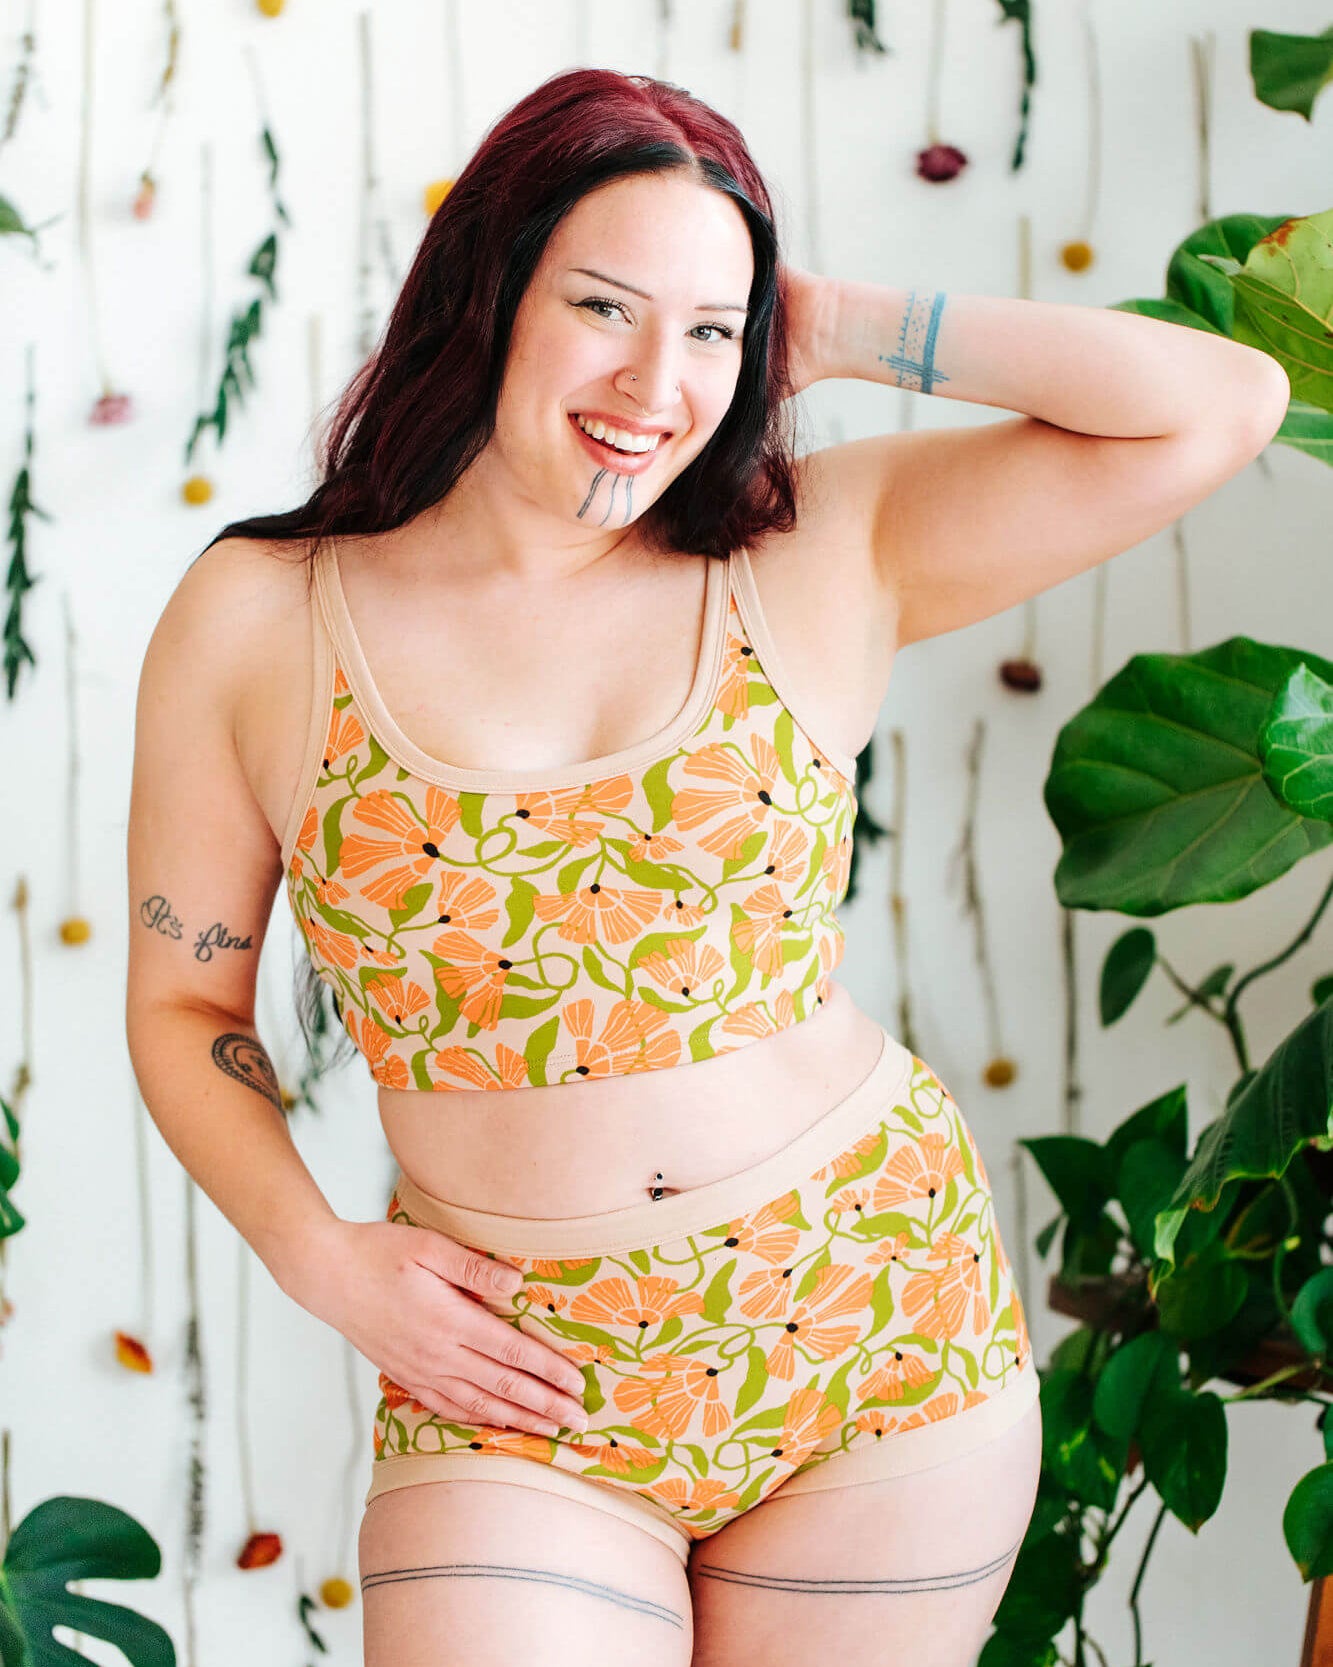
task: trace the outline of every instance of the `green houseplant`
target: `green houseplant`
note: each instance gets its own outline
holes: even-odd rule
[[[1053,1304],[1082,1320],[1042,1367],[1043,1455],[1037,1503],[980,1667],[1053,1667],[1068,1633],[1075,1667],[1104,1656],[1086,1631],[1084,1605],[1136,1500],[1150,1490],[1158,1508],[1130,1593],[1136,1665],[1145,1661],[1137,1598],[1159,1526],[1169,1511],[1194,1532],[1218,1509],[1226,1472],[1228,1402],[1261,1397],[1311,1404],[1323,1454],[1294,1483],[1282,1521],[1287,1543],[1305,1581],[1333,1571],[1333,1377],[1323,1377],[1333,1331],[1333,971],[1315,978],[1291,1030],[1262,1062],[1252,1059],[1239,1008],[1243,991],[1314,938],[1333,894],[1331,879],[1296,939],[1241,976],[1230,962],[1191,982],[1170,967],[1147,926],[1130,927],[1107,952],[1099,986],[1102,1024],[1120,1023],[1155,970],[1170,978],[1184,999],[1169,1023],[1198,1012],[1224,1026],[1238,1072],[1223,1111],[1188,1152],[1186,1090],[1178,1085],[1131,1112],[1103,1142],[1062,1134],[1023,1141],[1061,1205],[1035,1242],[1044,1259],[1060,1237]],[[1236,637],[1190,654],[1136,654],[1059,733],[1043,796],[1064,845],[1054,880],[1062,906],[1150,917],[1192,904],[1231,902],[1275,881],[1333,842],[1333,663],[1313,652]],[[1333,452],[1333,210],[1301,220],[1235,216],[1203,226],[1172,255],[1165,300],[1126,302],[1124,308],[1232,335],[1279,358],[1292,381],[1292,406],[1276,438],[1326,462]]]

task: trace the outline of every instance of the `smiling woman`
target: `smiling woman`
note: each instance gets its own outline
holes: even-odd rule
[[[854,536],[818,512],[794,455],[793,378],[819,364],[820,307],[779,262],[770,195],[736,127],[679,87],[584,69],[551,78],[496,122],[432,219],[375,356],[352,381],[325,442],[323,481],[299,510],[229,525],[186,575],[155,633],[142,678],[129,868],[136,897],[169,897],[188,938],[199,921],[225,919],[233,952],[202,971],[157,934],[133,938],[130,1006],[145,1100],[287,1292],[381,1369],[361,1551],[367,1667],[442,1658],[461,1636],[471,1659],[526,1659],[540,1630],[543,1660],[632,1659],[681,1667],[762,1651],[772,1667],[877,1647],[890,1598],[901,1652],[950,1667],[970,1661],[1003,1588],[1034,1497],[1040,1431],[1030,1342],[980,1151],[946,1085],[837,983],[857,800],[857,752],[889,680],[895,611]],[[381,1221],[340,1221],[299,1160],[258,1066],[219,1085],[198,1038],[213,1022],[231,1050],[252,1039],[254,960],[280,883],[300,932],[307,970],[366,1064],[400,1174]],[[242,655],[216,623],[228,616],[249,624]],[[865,489],[836,507],[864,529]]]

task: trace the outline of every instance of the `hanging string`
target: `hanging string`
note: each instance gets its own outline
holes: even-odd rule
[[[906,899],[903,887],[903,868],[906,824],[906,739],[903,731],[895,726],[889,737],[893,755],[894,798],[889,824],[890,846],[890,915],[894,958],[897,967],[898,1011],[895,1034],[912,1053],[920,1054],[912,1013],[911,980],[908,957],[909,938],[906,919]]]
[[[462,35],[457,0],[448,0],[447,8],[449,41],[447,70],[449,79],[452,130],[453,174],[461,172],[466,154],[465,135],[467,130],[465,120]]]
[[[211,139],[201,144],[200,161],[200,248],[202,301],[198,344],[197,385],[198,409],[206,409],[209,402],[215,308],[214,197],[213,153]]]
[[[77,640],[68,593],[63,589],[61,595],[65,643],[65,691],[67,723],[66,818],[67,926],[81,919],[80,842],[79,786],[80,764],[76,666]],[[72,937],[65,941],[81,941]]]

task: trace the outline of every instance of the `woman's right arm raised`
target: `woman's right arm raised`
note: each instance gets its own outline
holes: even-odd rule
[[[510,1270],[440,1234],[400,1223],[343,1221],[330,1206],[291,1140],[272,1064],[253,1022],[259,958],[281,875],[280,847],[243,770],[234,734],[239,693],[254,666],[273,580],[246,541],[222,540],[194,562],[170,597],[149,642],[139,681],[128,835],[129,933],[126,1021],[130,1057],[146,1106],[172,1152],[264,1263],[283,1292],[338,1330],[401,1386],[450,1418],[535,1429],[537,1411],[568,1424],[569,1403],[552,1385],[580,1392],[584,1380],[561,1355],[491,1314],[478,1299],[502,1303],[499,1279]]]

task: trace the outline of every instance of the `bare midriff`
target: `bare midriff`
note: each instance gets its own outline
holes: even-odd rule
[[[882,1029],[836,981],[830,980],[826,1000],[809,1018],[755,1042],[689,1065],[551,1086],[503,1090],[378,1091],[379,1111],[388,1144],[402,1172],[422,1191],[465,1208],[529,1219],[549,1219],[597,1213],[649,1202],[654,1185],[666,1195],[710,1183],[763,1161],[802,1133],[869,1075],[881,1049]]]

